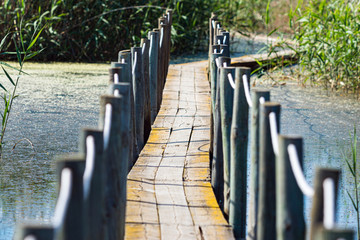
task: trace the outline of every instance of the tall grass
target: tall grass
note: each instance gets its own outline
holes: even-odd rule
[[[357,137],[356,128],[354,125],[354,130],[352,136],[350,133],[350,140],[351,138],[350,147],[350,152],[349,156],[345,156],[344,158],[349,170],[350,171],[353,182],[352,184],[353,188],[349,191],[347,189],[347,193],[349,197],[356,212],[357,230],[357,239],[360,239],[360,215],[359,202],[360,204],[359,187],[358,177],[359,173],[358,171],[357,152],[357,148],[358,146],[357,141]]]
[[[291,26],[295,29],[294,33],[294,37],[297,42],[298,46],[294,49],[299,57],[299,62],[301,66],[306,72],[304,82],[309,80],[314,84],[321,85],[328,89],[338,90],[339,89],[351,90],[353,92],[358,92],[360,84],[359,78],[360,62],[359,43],[360,45],[360,17],[359,13],[360,5],[357,1],[337,0],[311,0],[307,6],[302,8],[298,7],[296,11],[290,12],[291,16]]]
[[[8,0],[0,3],[0,13],[5,17],[0,19],[0,36],[5,34],[5,30],[16,20],[19,13],[23,13],[25,22],[34,23],[34,19],[51,21],[51,26],[45,30],[41,37],[38,45],[38,49],[47,49],[36,60],[71,61],[85,61],[89,62],[102,61],[109,61],[116,58],[116,51],[139,45],[141,37],[145,37],[148,31],[158,26],[158,19],[167,7],[174,10],[172,34],[172,51],[178,54],[195,51],[206,44],[207,28],[207,22],[211,12],[217,9],[218,3],[213,0],[176,0],[168,1],[152,0],[148,1],[142,0],[117,1],[107,0],[60,0],[42,1],[20,0],[12,1]],[[31,31],[24,33],[24,40],[28,41],[31,37]]]

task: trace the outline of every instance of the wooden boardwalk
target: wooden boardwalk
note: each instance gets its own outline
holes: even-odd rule
[[[209,152],[210,130],[210,89],[205,68],[208,62],[198,62],[190,64],[170,65],[169,71],[163,95],[162,105],[154,124],[148,141],[135,165],[128,175],[127,192],[126,227],[125,239],[234,239],[232,230],[223,216],[215,198],[210,182]]]

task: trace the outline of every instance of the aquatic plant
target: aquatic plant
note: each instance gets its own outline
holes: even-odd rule
[[[360,213],[359,204],[360,200],[359,191],[360,184],[358,182],[358,177],[359,171],[358,173],[357,152],[357,138],[356,127],[354,126],[353,134],[351,135],[350,133],[350,138],[351,140],[350,145],[350,149],[351,153],[349,155],[351,156],[348,156],[344,155],[344,159],[346,163],[351,174],[351,175],[353,182],[351,191],[347,190],[347,193],[349,197],[356,212],[357,230],[357,238],[360,239]]]
[[[35,16],[30,20],[24,20],[26,6],[24,0],[17,1],[15,10],[17,14],[13,22],[9,22],[6,27],[7,31],[0,43],[0,55],[5,56],[15,56],[18,66],[15,67],[6,62],[0,61],[1,68],[4,74],[4,77],[8,80],[7,84],[0,82],[0,87],[2,91],[1,97],[5,106],[0,114],[1,118],[0,143],[0,154],[2,153],[4,138],[9,118],[14,101],[18,96],[16,93],[20,78],[25,72],[23,71],[24,63],[36,56],[44,50],[42,49],[34,50],[41,34],[45,28],[48,21],[53,17],[47,18],[46,17],[50,12],[41,13],[39,8],[39,14]],[[4,8],[9,8],[10,1],[4,1]],[[13,76],[9,71],[9,69],[17,71],[17,75]],[[24,35],[31,33],[30,38],[25,38]]]

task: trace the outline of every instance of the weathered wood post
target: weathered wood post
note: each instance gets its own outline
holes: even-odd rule
[[[304,240],[305,238],[304,202],[304,196],[296,181],[291,165],[288,152],[288,146],[292,143],[295,147],[298,154],[299,163],[302,169],[303,161],[303,152],[302,148],[303,142],[301,137],[279,135],[279,155],[276,159],[276,210],[277,240]]]
[[[331,229],[327,229],[323,227],[319,226],[316,231],[316,233],[314,237],[314,240],[353,240],[354,238],[354,231],[349,229],[341,229],[337,228]]]
[[[145,94],[145,87],[143,75],[142,52],[142,47],[133,47],[131,48],[133,60],[133,79],[135,106],[135,123],[136,137],[139,153],[144,146],[144,116],[145,98],[144,100]]]
[[[128,168],[128,158],[129,144],[128,140],[129,136],[130,117],[129,100],[122,96],[118,97],[107,95],[101,96],[100,122],[99,120],[100,129],[104,129],[104,162],[106,166],[105,173],[106,171],[106,214],[105,223],[107,227],[108,238],[113,239],[123,239],[124,235],[125,225],[126,190],[126,180]]]
[[[142,38],[141,40],[142,54],[143,59],[144,79],[144,84],[145,96],[144,101],[145,99],[144,114],[144,142],[146,142],[150,134],[151,128],[151,122],[150,93],[149,71],[149,55],[150,41],[146,38]]]
[[[172,9],[168,9],[166,10],[167,22],[167,53],[166,60],[167,58],[166,65],[166,77],[168,73],[169,64],[170,62],[170,58],[171,42],[171,35],[172,19],[173,11]]]
[[[126,83],[130,84],[130,106],[131,112],[130,129],[129,127],[130,133],[130,139],[129,137],[130,145],[130,154],[129,165],[130,169],[133,166],[137,159],[138,155],[138,151],[135,132],[135,114],[134,97],[132,85],[132,81],[128,74],[129,68],[130,67],[129,63],[112,63],[112,66],[116,66],[109,69],[109,78],[110,76],[109,82],[110,84],[114,84],[114,75],[118,73],[118,79],[119,83]],[[114,94],[114,90],[108,94],[112,95]]]
[[[122,96],[122,97],[124,100],[125,101],[129,101],[131,100],[130,95],[131,90],[130,88],[130,84],[126,82],[121,82],[117,84],[110,84],[108,89],[108,93],[109,95]],[[130,150],[131,152],[131,144],[129,144],[129,154],[128,159],[129,159],[128,164],[128,172],[124,173],[124,174],[128,175],[126,174],[130,171],[135,162],[135,161],[132,160],[131,155],[132,157]],[[128,111],[126,107],[127,106],[122,106],[121,109],[121,113],[124,114]],[[128,144],[126,144],[124,149],[124,147],[123,146],[122,150],[125,154],[128,150],[127,151],[126,146],[128,146]],[[131,130],[129,126],[128,133],[130,137],[128,138],[131,138],[131,133],[133,132],[129,130]],[[130,121],[130,125],[131,127],[131,123]]]
[[[160,73],[161,81],[160,79],[161,87],[161,93],[164,87],[166,76],[166,54],[167,44],[166,40],[167,36],[166,30],[167,26],[165,18],[161,17],[158,21],[158,26],[160,33],[160,49],[159,47],[160,53]],[[162,95],[161,98],[162,100]]]
[[[160,29],[156,28],[152,30],[157,33],[158,33],[159,38],[158,53],[158,58],[157,75],[157,112],[160,110],[162,98],[162,85],[161,81],[162,77],[161,67],[162,61],[161,50],[160,41],[162,40],[161,38],[161,34]]]
[[[229,72],[234,78],[235,72],[235,67],[221,67],[220,70],[220,101],[221,123],[222,134],[223,152],[223,157],[224,179],[224,214],[228,217],[229,212],[230,196],[230,137],[231,127],[233,108],[234,90],[231,86],[228,79]]]
[[[215,25],[213,37],[213,44],[216,44],[216,37],[218,34],[218,29],[222,27],[221,26],[220,21],[216,20],[215,20]]]
[[[315,173],[314,186],[314,194],[312,204],[311,216],[310,233],[310,239],[315,239],[318,228],[324,226],[324,194],[323,183],[325,179],[329,178],[333,179],[335,187],[335,193],[337,193],[340,171],[336,169],[322,168],[318,168]],[[334,206],[336,209],[336,194],[335,195],[335,202]]]
[[[150,92],[151,124],[155,121],[155,120],[158,110],[158,102],[157,98],[158,90],[157,91],[158,83],[158,66],[159,62],[158,62],[159,40],[159,32],[154,31],[150,31],[148,36],[150,40],[149,59],[149,84]]]
[[[30,237],[33,237],[33,239],[40,240],[50,240],[54,239],[54,229],[53,225],[33,222],[29,223],[23,223],[17,226],[15,231],[14,240],[25,240],[26,238],[31,239]]]
[[[216,14],[212,13],[210,18],[209,19],[209,60],[212,53],[213,53],[212,49],[212,45],[214,45],[214,33],[215,27],[214,29],[215,23],[215,22],[217,19],[217,18]]]
[[[212,174],[211,181],[214,192],[218,202],[221,209],[223,209],[224,195],[224,179],[223,156],[222,136],[221,123],[220,98],[220,87],[219,70],[215,64],[216,70],[215,68],[216,78],[212,79],[213,83],[212,83],[215,87],[215,94],[212,94],[212,101],[214,101],[214,106],[212,119],[213,123],[213,148],[211,164]],[[218,57],[220,67],[222,66],[225,61],[229,67],[231,59],[227,57]]]
[[[71,173],[71,192],[69,197],[68,206],[66,210],[65,216],[63,220],[64,221],[62,227],[60,235],[63,239],[69,240],[84,239],[84,230],[83,193],[83,178],[85,166],[85,156],[82,154],[73,155],[58,157],[56,161],[58,179],[60,180],[58,182],[61,186],[61,181],[62,171],[65,169],[70,169]]]
[[[85,172],[83,177],[84,183],[84,217],[85,239],[93,240],[100,239],[104,239],[104,229],[103,222],[104,214],[105,186],[105,168],[103,156],[103,132],[99,130],[84,128],[81,133],[79,148],[80,153],[86,154]],[[93,147],[88,145],[94,143]],[[87,159],[91,157],[94,159]],[[87,161],[94,161],[91,163]]]
[[[247,240],[254,240],[258,238],[256,238],[257,224],[258,204],[259,182],[259,153],[260,149],[259,144],[260,139],[259,126],[259,118],[260,98],[263,98],[264,102],[266,101],[270,101],[270,92],[267,90],[256,89],[252,91],[252,97],[251,120],[250,146],[251,154],[250,174],[249,207],[248,232]]]
[[[230,157],[230,195],[229,218],[229,222],[232,226],[234,231],[235,238],[245,239],[246,235],[246,220],[247,198],[247,168],[248,124],[248,118],[249,106],[245,94],[243,79],[243,75],[247,75],[248,86],[250,86],[250,79],[251,69],[244,67],[237,67],[235,73],[235,86],[234,99],[233,114],[231,126]]]
[[[226,31],[222,33],[223,37],[223,42],[221,42],[225,45],[229,46],[229,51],[230,49],[230,33]]]
[[[135,124],[136,119],[135,116],[135,105],[134,92],[134,88],[132,80],[132,68],[131,51],[129,50],[124,50],[119,52],[119,63],[112,63],[114,68],[115,67],[119,67],[123,68],[123,71],[127,73],[127,76],[123,78],[119,77],[119,81],[122,82],[130,82],[131,92],[130,102],[131,106],[131,127],[132,135],[131,139],[132,143],[132,146],[130,150],[132,153],[132,158],[133,164],[137,159],[140,151],[137,145],[136,137]],[[110,70],[110,82],[113,82],[113,73],[115,73],[116,72]]]
[[[266,102],[260,106],[260,147],[259,170],[259,188],[258,211],[257,240],[276,240],[276,193],[275,170],[275,156],[272,144],[270,131],[269,114],[272,112],[276,114],[277,128],[279,132],[280,120],[280,104],[272,102]]]

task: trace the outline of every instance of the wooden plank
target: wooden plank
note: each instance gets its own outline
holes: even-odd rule
[[[234,239],[231,228],[226,221],[217,203],[210,183],[209,152],[209,140],[210,102],[209,85],[205,69],[206,62],[198,64],[170,65],[169,72],[164,90],[162,105],[153,125],[153,129],[148,141],[135,165],[128,176],[128,195],[126,227],[126,239]]]

